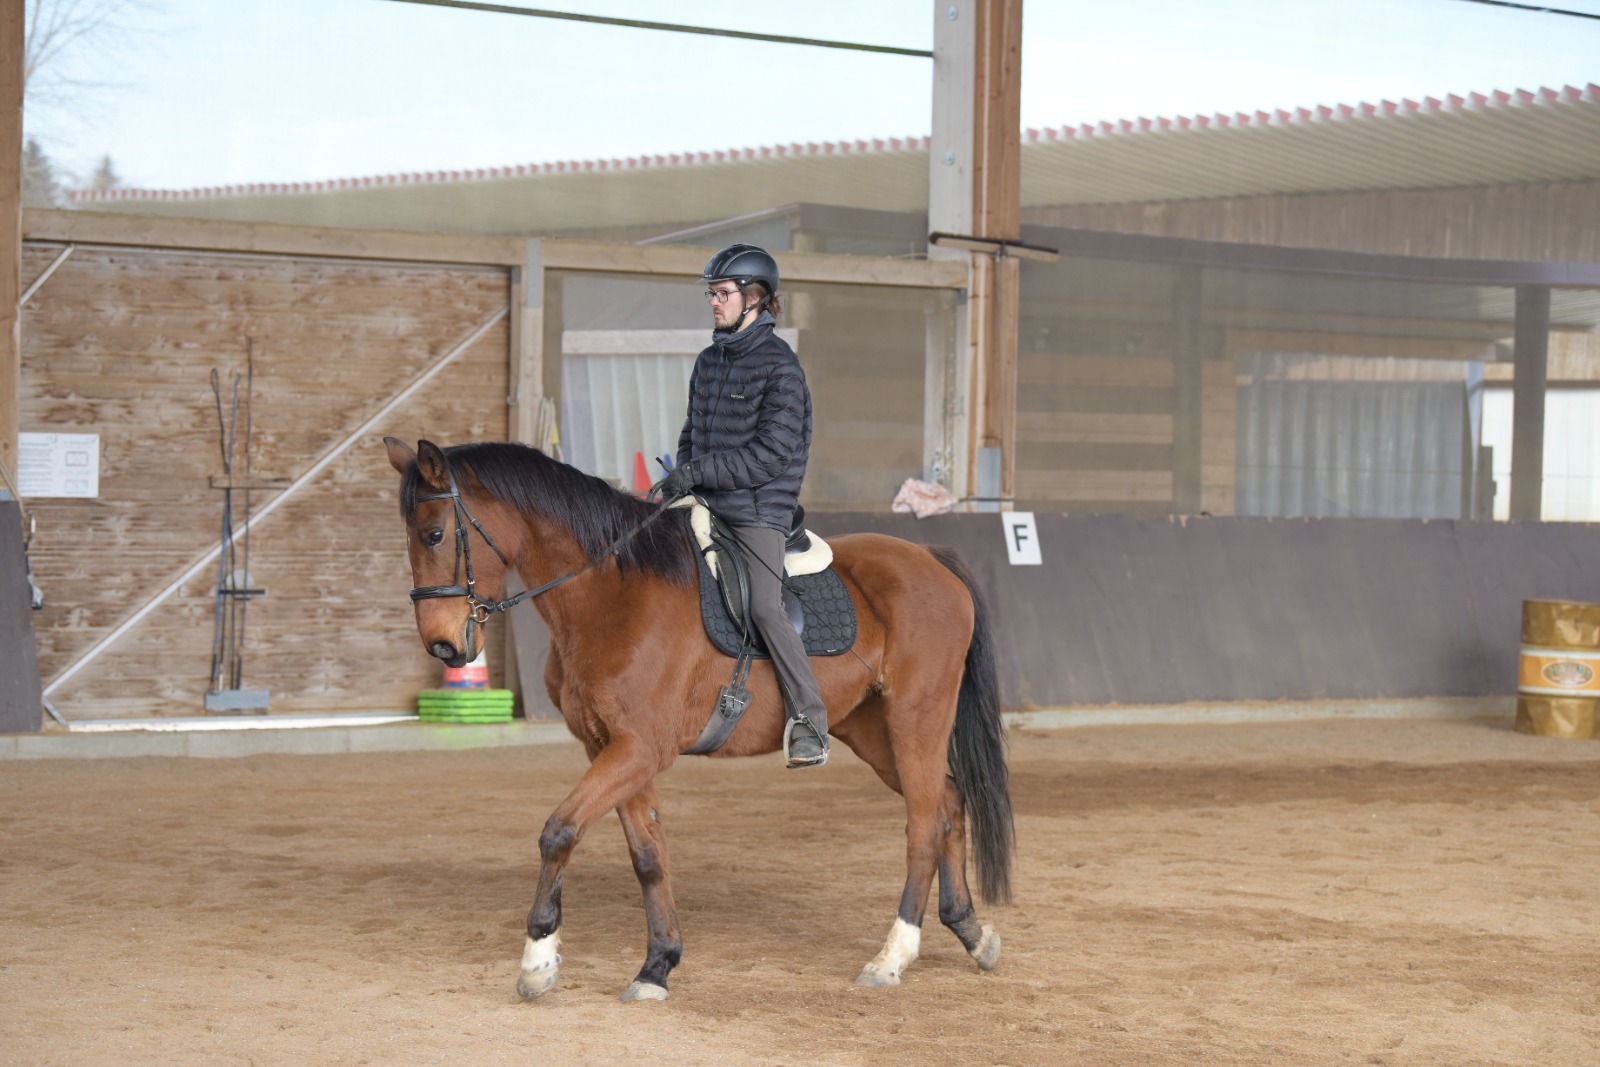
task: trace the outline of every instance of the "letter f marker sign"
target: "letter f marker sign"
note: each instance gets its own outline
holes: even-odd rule
[[[1009,562],[1013,565],[1043,565],[1034,514],[1030,512],[1006,512],[1001,514]]]

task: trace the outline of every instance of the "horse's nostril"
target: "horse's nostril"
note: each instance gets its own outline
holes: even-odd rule
[[[457,658],[458,653],[454,646],[446,641],[435,641],[429,647],[430,654],[436,658],[443,660],[449,660]]]

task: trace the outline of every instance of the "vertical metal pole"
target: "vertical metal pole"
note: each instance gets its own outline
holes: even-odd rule
[[[1204,348],[1202,342],[1201,298],[1202,270],[1197,265],[1176,266],[1172,299],[1174,332],[1173,367],[1173,439],[1171,463],[1173,482],[1173,510],[1175,514],[1197,515],[1201,509],[1202,466],[1203,376]]]
[[[1517,286],[1514,347],[1513,429],[1509,518],[1513,521],[1540,521],[1542,517],[1542,491],[1546,392],[1550,319],[1550,288],[1542,285]]]
[[[956,319],[954,298],[947,291],[927,296],[924,314],[924,377],[923,480],[942,484],[950,489],[950,423],[952,395],[949,388],[952,375],[952,348]]]

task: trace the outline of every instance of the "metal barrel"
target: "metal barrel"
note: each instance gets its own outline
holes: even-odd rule
[[[1516,729],[1522,733],[1584,739],[1600,738],[1600,604],[1555,600],[1525,600],[1522,607],[1521,646],[1519,661]]]

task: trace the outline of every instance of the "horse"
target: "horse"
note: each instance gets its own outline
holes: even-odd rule
[[[643,896],[648,935],[646,961],[620,1000],[663,1000],[683,949],[654,781],[700,736],[734,660],[714,648],[699,622],[698,561],[683,510],[640,499],[522,444],[487,441],[444,448],[422,439],[415,450],[393,437],[384,440],[400,484],[418,634],[428,653],[457,668],[480,653],[490,617],[531,598],[552,635],[544,685],[591,762],[574,788],[548,818],[537,841],[541,862],[516,989],[530,1001],[549,992],[558,981],[563,872],[587,830],[610,809],[617,812]],[[829,542],[859,619],[854,653],[811,660],[829,715],[830,732],[905,800],[907,872],[897,914],[881,952],[861,969],[858,984],[893,987],[919,953],[921,928],[935,873],[939,877],[938,916],[983,972],[997,966],[1001,941],[992,926],[979,922],[967,880],[968,822],[976,876],[986,904],[1010,900],[1014,832],[991,622],[971,572],[953,552],[876,534],[854,534]],[[779,749],[786,715],[771,663],[759,660],[747,678],[752,704],[715,757],[766,755]],[[526,591],[507,599],[507,576],[515,572]]]

